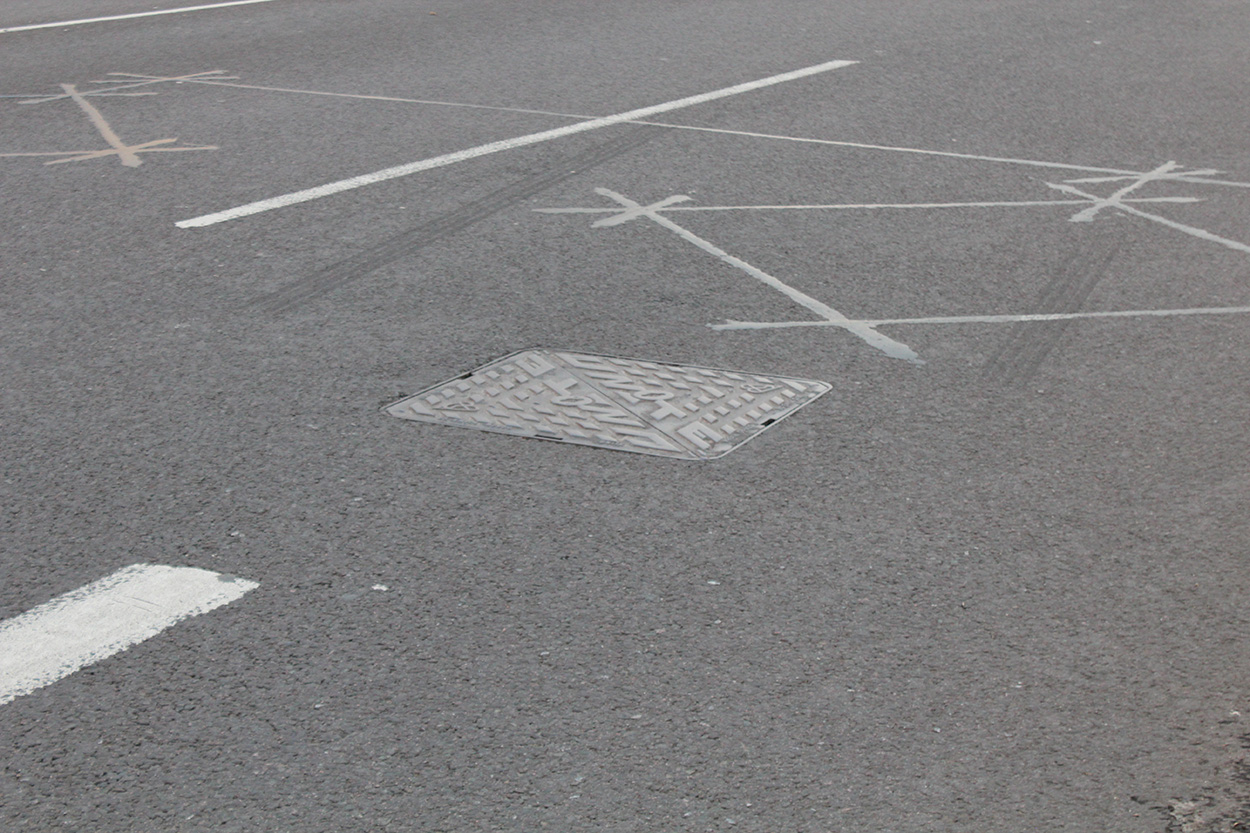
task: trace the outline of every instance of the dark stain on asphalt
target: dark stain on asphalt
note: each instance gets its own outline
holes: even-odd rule
[[[1095,233],[1064,260],[1029,312],[1048,314],[1067,314],[1079,312],[1099,282],[1108,272],[1113,261],[1125,243],[1122,231],[1111,229]],[[1003,384],[1025,381],[1033,375],[1045,359],[1061,341],[1072,320],[1053,321],[1024,321],[1014,325],[1008,338],[987,363],[984,369],[984,380]]]
[[[1232,751],[1228,759],[1218,765],[1205,792],[1186,800],[1176,799],[1160,804],[1151,804],[1134,796],[1134,801],[1161,813],[1166,822],[1164,833],[1236,833],[1250,830],[1250,734],[1244,734],[1237,739],[1238,750]]]
[[[663,128],[639,126],[610,141],[602,143],[458,208],[390,238],[368,249],[253,300],[249,305],[276,315],[284,313],[329,294],[385,266],[402,259],[435,242],[444,239],[574,176],[627,153],[650,141],[662,132]]]

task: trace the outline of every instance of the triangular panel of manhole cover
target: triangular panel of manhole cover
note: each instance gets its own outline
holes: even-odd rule
[[[385,408],[387,413],[400,418],[653,455],[697,460],[720,457],[831,389],[827,382],[542,349],[533,349],[506,356],[465,375],[434,386]]]

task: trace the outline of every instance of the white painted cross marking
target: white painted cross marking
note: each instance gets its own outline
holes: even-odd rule
[[[906,345],[888,337],[862,321],[851,319],[835,309],[786,284],[775,277],[732,255],[675,223],[658,213],[664,206],[690,199],[683,195],[675,196],[646,207],[617,193],[604,188],[595,188],[596,192],[617,202],[627,209],[615,216],[598,221],[592,226],[600,227],[622,223],[639,218],[647,218],[730,265],[742,270],[761,282],[777,290],[823,319],[820,323],[842,328],[890,356],[918,364],[924,363],[914,351]]]
[[[1122,203],[1122,198],[1151,181],[1172,178],[1168,176],[1179,166],[1172,160],[1155,169],[1135,177],[1115,177],[1118,181],[1126,178],[1131,179],[1129,184],[1121,188],[1106,198],[1091,197],[1094,204],[1077,213],[1070,218],[1070,222],[1092,222],[1096,215],[1103,209],[1109,207],[1120,207]],[[1073,188],[1071,193],[1082,193]]]
[[[1158,215],[1142,211],[1126,204],[1118,195],[1130,189],[1123,189],[1110,197],[1103,199],[1087,193],[1068,184],[1046,183],[1049,187],[1066,194],[1084,197],[1092,201],[1094,205],[1069,219],[1074,222],[1088,222],[1099,209],[1106,207],[1113,207],[1125,213],[1155,222],[1207,241],[1217,243],[1231,249],[1250,254],[1250,245],[1223,237],[1202,229],[1177,222]]]
[[[0,705],[12,701],[145,640],[183,620],[207,612],[234,601],[259,585],[255,582],[194,568],[139,564],[122,569],[98,581],[61,596],[0,624]]]
[[[674,205],[678,203],[689,201],[691,197],[684,195],[676,195],[646,206],[642,206],[617,194],[606,189],[596,189],[597,193],[607,196],[628,207],[623,211],[616,209],[607,209],[613,212],[613,216],[599,220],[592,224],[592,228],[598,228],[616,226],[643,216],[654,220],[660,210]]]
[[[73,84],[60,84],[63,93],[34,98],[19,103],[28,105],[48,103],[63,100],[70,100],[77,104],[109,147],[101,150],[48,152],[0,153],[0,157],[53,156],[63,157],[44,162],[45,166],[90,160],[116,155],[124,166],[135,168],[143,164],[139,154],[155,152],[181,152],[205,150],[216,150],[217,146],[191,146],[161,147],[177,142],[178,138],[168,138],[149,141],[131,145],[122,140],[103,115],[87,98],[98,96],[144,96],[157,94],[152,92],[124,92],[129,89],[158,81],[177,81],[179,78],[160,78],[113,88],[81,91]]]

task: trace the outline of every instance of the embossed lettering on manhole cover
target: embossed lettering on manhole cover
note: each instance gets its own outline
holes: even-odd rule
[[[831,386],[819,381],[558,351],[535,349],[509,355],[462,376],[432,387],[385,408],[388,414],[406,419],[619,450],[686,459],[710,459],[724,455],[774,423],[829,391]]]

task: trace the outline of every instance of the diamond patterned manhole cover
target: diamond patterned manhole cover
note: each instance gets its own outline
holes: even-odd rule
[[[557,351],[537,349],[518,352],[490,363],[466,375],[434,386],[385,408],[388,414],[405,419],[654,455],[696,460],[720,457],[831,389],[826,382]]]

